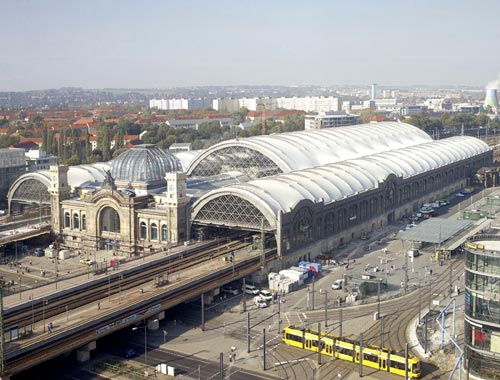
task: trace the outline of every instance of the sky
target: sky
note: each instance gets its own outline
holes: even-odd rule
[[[382,86],[413,85],[459,85],[484,86],[500,77],[500,51],[498,47],[500,2],[496,0],[355,0],[251,0],[0,0],[0,91],[19,91],[66,87],[99,88],[162,88],[216,85],[362,85],[377,83]]]

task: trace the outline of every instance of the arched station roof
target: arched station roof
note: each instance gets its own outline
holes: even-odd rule
[[[252,177],[256,178],[319,166],[391,150],[400,149],[432,141],[430,137],[420,129],[409,124],[397,122],[382,122],[342,127],[292,132],[225,141],[217,144],[198,155],[192,162],[187,170],[187,175],[194,177],[203,177],[220,174],[225,171],[232,171],[239,170]]]
[[[26,202],[38,202],[43,201],[43,203],[50,204],[50,197],[48,191],[51,185],[50,173],[47,169],[34,172],[29,172],[22,175],[10,186],[7,197],[10,203],[12,200]],[[72,190],[76,188],[83,187],[94,184],[99,186],[103,181],[106,175],[105,171],[109,169],[109,164],[103,163],[97,163],[95,164],[72,166],[68,168],[68,183]]]
[[[193,207],[193,220],[196,220],[197,213],[209,202],[228,195],[239,197],[251,203],[264,215],[271,226],[275,225],[276,221],[269,216],[273,214],[275,219],[280,211],[286,213],[291,211],[301,200],[309,200],[314,203],[321,202],[327,204],[374,188],[392,174],[404,178],[408,178],[432,170],[472,157],[490,150],[487,144],[473,137],[453,137],[448,139],[430,142],[401,149],[393,150],[354,159],[259,179],[211,191],[200,198]]]

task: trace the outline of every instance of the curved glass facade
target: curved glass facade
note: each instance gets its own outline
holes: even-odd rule
[[[202,160],[194,169],[190,175],[194,177],[207,177],[233,171],[241,172],[247,175],[251,178],[258,178],[270,176],[281,173],[282,171],[277,164],[263,154],[255,150],[246,147],[238,146],[230,146],[215,151]]]
[[[243,228],[249,228],[259,230],[264,222],[264,228],[270,228],[269,223],[262,213],[250,202],[235,195],[224,195],[208,202],[203,207],[196,216],[195,221],[200,224],[223,224],[227,225],[231,224]]]
[[[500,237],[496,236],[493,240],[470,243],[466,244],[466,268],[465,279],[466,283],[465,306],[465,343],[466,355],[471,373],[481,378],[488,379],[496,378],[500,364]]]

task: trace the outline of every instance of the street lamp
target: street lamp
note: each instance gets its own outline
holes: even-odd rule
[[[144,357],[145,373],[144,371],[145,376],[148,376],[147,357],[147,333],[148,323],[145,323],[147,324],[143,326],[133,327],[132,330],[135,331],[140,329],[144,329]],[[154,319],[156,320],[151,321],[151,323],[155,323],[158,322],[158,319]]]
[[[18,276],[19,284],[19,298],[21,301],[22,297],[22,276],[20,275]]]

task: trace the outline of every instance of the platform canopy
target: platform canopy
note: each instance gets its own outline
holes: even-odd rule
[[[454,220],[438,218],[431,218],[422,222],[416,226],[408,230],[399,232],[397,238],[401,240],[416,241],[428,243],[441,244],[446,241],[469,228],[474,222],[467,220]]]

